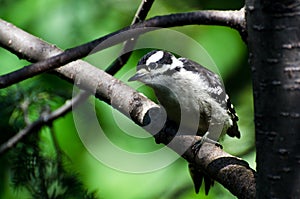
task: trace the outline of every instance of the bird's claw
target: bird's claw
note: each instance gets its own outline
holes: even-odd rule
[[[223,146],[218,142],[211,139],[207,137],[209,133],[208,131],[201,139],[201,140],[198,141],[193,144],[192,149],[194,155],[195,157],[198,153],[200,149],[204,142],[205,142],[209,143],[214,144],[222,149],[223,149]]]

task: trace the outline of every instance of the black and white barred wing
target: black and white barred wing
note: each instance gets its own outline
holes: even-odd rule
[[[185,58],[180,58],[178,59],[184,63],[184,67],[183,68],[188,71],[190,71],[200,76],[200,78],[204,80],[203,81],[207,83],[207,84],[203,89],[214,99],[225,108],[226,106],[226,94],[225,89],[219,76],[206,68],[202,66],[197,63]]]
[[[227,112],[231,118],[233,125],[228,128],[227,133],[228,135],[232,137],[236,137],[240,138],[240,133],[237,125],[238,117],[234,108],[228,96],[225,91],[225,88],[219,76],[213,72],[202,66],[197,63],[185,58],[180,58],[178,59],[184,63],[184,67],[183,68],[188,71],[194,72],[196,74],[200,75],[202,80],[203,79],[206,83],[207,81],[207,86],[203,88],[212,98],[216,100],[217,104],[218,103],[227,110]]]

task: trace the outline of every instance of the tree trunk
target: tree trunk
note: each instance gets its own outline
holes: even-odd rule
[[[256,137],[257,161],[257,188],[256,192],[257,198],[300,198],[300,4],[299,0],[289,0],[285,1],[273,0],[246,0],[249,55],[250,65],[252,69],[254,97]]]

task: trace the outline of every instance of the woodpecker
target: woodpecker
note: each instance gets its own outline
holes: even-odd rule
[[[178,58],[169,52],[158,50],[154,50],[143,56],[138,62],[136,74],[127,81],[139,81],[149,86],[153,89],[158,100],[166,111],[168,120],[175,122],[178,126],[181,134],[192,134],[201,136],[217,142],[222,135],[227,134],[232,137],[240,138],[240,133],[237,124],[238,118],[234,108],[230,101],[220,78],[218,75],[197,63],[186,58]],[[198,193],[202,183],[202,179],[204,179],[205,187],[205,193],[208,194],[209,189],[213,185],[213,181],[207,174],[203,172],[193,164],[189,164],[190,173],[193,180],[196,193]]]

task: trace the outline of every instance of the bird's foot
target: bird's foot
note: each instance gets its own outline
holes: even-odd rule
[[[214,144],[222,149],[223,147],[220,143],[216,141],[209,138],[208,139],[209,132],[207,132],[202,136],[201,140],[200,140],[193,144],[192,149],[193,152],[195,156],[197,155],[200,149],[204,142],[205,142],[209,143]]]

